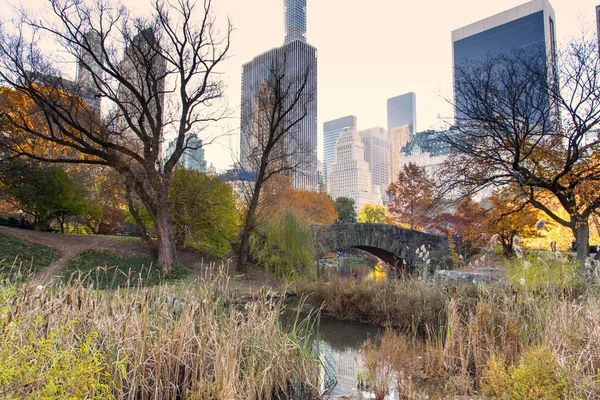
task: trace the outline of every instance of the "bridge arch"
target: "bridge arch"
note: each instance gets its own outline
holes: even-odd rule
[[[417,250],[423,246],[427,248],[431,260],[439,265],[445,265],[448,261],[448,242],[446,237],[437,235],[429,234],[386,224],[350,223],[350,224],[314,225],[313,230],[318,258],[322,258],[326,253],[345,248],[357,248],[371,253],[396,268],[398,272],[411,272],[418,264]]]

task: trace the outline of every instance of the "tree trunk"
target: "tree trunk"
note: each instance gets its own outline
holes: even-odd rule
[[[575,228],[573,231],[577,242],[577,260],[581,261],[585,261],[590,254],[589,245],[589,225],[587,220],[583,221],[577,221]]]
[[[159,204],[156,215],[155,222],[158,240],[158,262],[161,267],[161,271],[166,274],[166,273],[170,272],[172,266],[175,261],[176,251],[175,241],[171,222],[168,210],[166,198],[162,199],[163,196],[159,196]]]
[[[145,245],[152,249],[154,246],[139,214],[134,204],[132,194],[130,188],[126,183],[126,198],[130,212],[133,218],[140,233],[141,238]]]
[[[237,270],[244,273],[246,270],[249,257],[249,240],[250,234],[254,228],[255,224],[255,217],[259,202],[260,192],[262,185],[257,178],[257,181],[251,198],[246,217],[245,225],[241,235],[238,256],[238,261]]]

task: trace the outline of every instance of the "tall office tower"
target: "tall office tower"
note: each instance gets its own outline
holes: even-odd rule
[[[365,160],[368,163],[372,178],[372,185],[378,187],[379,192],[383,194],[380,202],[387,203],[387,197],[384,193],[387,191],[388,181],[388,135],[385,129],[381,127],[377,127],[359,131],[358,133],[364,146],[364,152]]]
[[[400,171],[404,165],[401,152],[404,147],[408,144],[411,137],[409,125],[404,125],[392,129],[390,142],[388,144],[389,170],[389,182],[390,184],[395,181]]]
[[[104,61],[104,57],[100,40],[100,36],[97,32],[90,30],[84,35],[84,39],[93,52],[84,52],[83,50],[79,56],[77,68],[77,83],[80,87],[83,94],[84,99],[95,111],[100,112],[101,106],[101,98],[97,93],[97,87],[94,82],[94,77],[100,80],[103,76],[102,65]]]
[[[381,204],[381,193],[376,186],[372,185],[372,178],[368,163],[364,160],[364,146],[358,133],[353,128],[345,128],[340,134],[337,140],[335,148],[335,161],[331,167],[330,180],[330,188],[331,196],[335,199],[339,197],[347,197],[353,199],[355,203],[357,212],[367,203]]]
[[[405,125],[409,125],[410,134],[416,133],[417,126],[416,123],[416,94],[413,92],[409,92],[392,98],[387,99],[387,121],[388,125],[387,129],[390,136],[393,128]]]
[[[357,131],[357,117],[350,115],[323,123],[323,136],[324,144],[323,148],[324,164],[324,176],[325,180],[324,183],[329,193],[329,176],[331,167],[335,160],[335,144],[340,133],[346,128],[351,128]]]
[[[206,164],[204,157],[203,140],[193,137],[187,141],[187,149],[185,149],[179,160],[178,164],[188,169],[203,173],[207,173]],[[167,150],[167,160],[173,153],[176,146],[176,141],[174,140],[169,143]]]
[[[121,69],[133,88],[121,84],[118,88],[117,95],[124,109],[118,111],[122,114],[117,117],[117,128],[120,133],[119,141],[125,145],[136,151],[140,151],[142,147],[138,134],[133,132],[127,120],[140,121],[143,125],[147,135],[157,137],[162,133],[154,130],[163,128],[149,122],[147,113],[156,119],[158,111],[164,112],[165,79],[166,73],[166,61],[156,53],[157,39],[153,28],[148,28],[139,32],[131,41],[125,51],[124,57],[120,64]],[[142,97],[149,112],[141,109],[140,96]]]
[[[306,79],[306,85],[288,120],[299,119],[302,115],[307,114],[286,134],[282,148],[287,152],[284,159],[292,165],[297,165],[293,175],[294,188],[305,190],[315,191],[319,190],[317,164],[317,63],[316,48],[307,43],[305,38],[306,18],[306,0],[284,0],[286,21],[286,39],[283,47],[275,48],[257,56],[251,61],[243,65],[242,70],[241,119],[240,150],[240,159],[243,169],[252,170],[257,167],[253,165],[251,155],[256,154],[255,139],[256,134],[253,121],[259,108],[257,104],[260,99],[259,92],[262,87],[271,85],[274,70],[278,76],[284,76],[284,81],[280,86],[289,92],[291,99]]]
[[[306,42],[306,0],[284,0],[285,24],[286,35],[284,44],[286,44],[298,40]]]
[[[597,6],[596,7],[596,14],[597,32],[597,38],[599,50],[599,54],[600,52],[600,5],[599,5]]]
[[[479,21],[458,29],[452,32],[454,79],[456,86],[456,70],[467,66],[473,62],[481,61],[487,58],[505,54],[509,54],[515,50],[522,50],[534,52],[544,51],[550,59],[550,65],[555,65],[556,50],[555,29],[555,16],[554,11],[548,0],[532,0],[532,1]],[[455,89],[455,104],[460,104],[461,99],[457,98]]]

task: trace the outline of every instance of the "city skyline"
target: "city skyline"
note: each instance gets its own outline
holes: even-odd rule
[[[319,159],[323,159],[322,144],[323,122],[354,114],[359,120],[358,130],[386,125],[386,99],[402,93],[413,92],[417,95],[417,125],[419,131],[444,127],[442,118],[453,119],[453,108],[445,99],[452,99],[452,48],[451,31],[523,4],[525,0],[505,0],[493,3],[474,0],[398,3],[385,0],[373,0],[366,9],[358,3],[339,0],[318,1],[308,0],[307,15],[307,41],[318,49],[319,69],[318,129]],[[239,149],[239,116],[241,85],[241,66],[259,54],[282,45],[285,37],[283,0],[219,0],[212,3],[221,33],[225,33],[227,17],[231,17],[234,29],[229,59],[224,62],[220,71],[227,87],[225,93],[231,112],[229,119],[213,126],[199,134],[206,144],[206,161],[222,171],[233,163],[232,153],[237,156]],[[559,45],[569,38],[580,36],[583,26],[593,35],[596,29],[595,9],[600,0],[550,0],[556,15],[556,34]],[[23,4],[34,10],[47,2],[44,0],[0,0],[0,4],[13,7]],[[150,7],[150,1],[136,0],[134,10],[142,16]],[[73,64],[72,79],[76,78],[76,69]]]
[[[521,0],[508,0],[488,5],[474,0],[459,0],[450,4],[439,2],[437,10],[432,14],[430,4],[416,4],[402,5],[380,0],[375,0],[368,9],[336,0],[321,2],[309,0],[307,11],[307,41],[318,48],[319,68],[319,106],[318,113],[319,159],[323,160],[323,122],[354,114],[359,120],[358,130],[386,125],[386,99],[411,91],[417,94],[417,124],[420,131],[432,128],[444,128],[444,121],[437,117],[453,119],[453,108],[444,100],[452,98],[452,48],[451,31],[525,3]],[[236,30],[233,37],[232,57],[228,62],[234,72],[224,76],[228,87],[228,97],[238,98],[239,84],[235,78],[235,73],[244,61],[268,49],[280,46],[285,35],[282,0],[261,0],[259,13],[256,1],[249,4],[236,0],[224,0],[216,4],[219,16],[231,15]],[[575,4],[565,0],[550,0],[556,14],[557,38],[560,44],[567,38],[579,36],[583,25],[594,33],[596,1],[584,0]],[[207,147],[207,160],[222,170],[229,165],[224,159],[229,153],[228,146],[239,141],[236,137],[237,120],[232,119],[218,133],[229,133],[231,137],[221,139],[220,144]],[[230,107],[235,111],[240,105],[230,101]]]

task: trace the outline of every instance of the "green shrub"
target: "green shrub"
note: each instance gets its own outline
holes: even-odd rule
[[[95,349],[94,344],[98,334],[91,333],[79,338],[71,328],[78,323],[73,321],[58,328],[51,328],[46,334],[43,328],[44,321],[39,315],[35,325],[21,325],[18,320],[6,325],[0,338],[0,394],[5,398],[34,399],[80,399],[85,398],[110,399],[110,375],[105,371],[103,354]]]
[[[169,194],[169,213],[172,221],[176,239],[179,246],[197,249],[219,257],[225,256],[231,250],[231,243],[235,238],[238,226],[239,218],[231,188],[216,177],[211,177],[196,171],[180,168],[175,171]]]
[[[311,231],[307,222],[288,211],[271,217],[260,225],[250,239],[250,253],[252,258],[263,268],[279,277],[306,276],[313,279],[316,275],[315,251]]]
[[[524,351],[517,366],[511,366],[507,368],[503,359],[498,357],[492,357],[483,375],[482,387],[485,394],[492,398],[523,400],[545,399],[545,400],[566,398],[569,392],[569,383],[561,368],[550,349],[543,347],[534,347]]]

